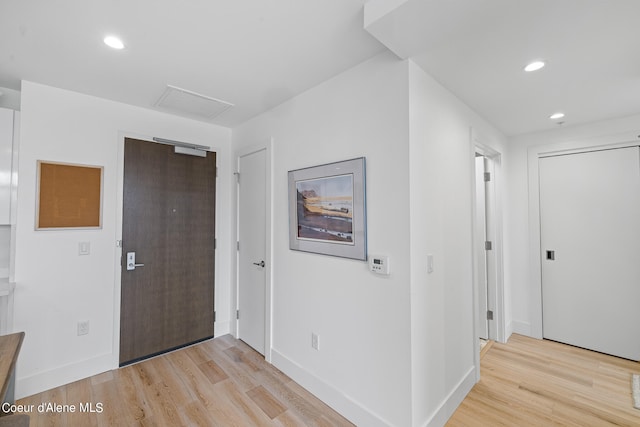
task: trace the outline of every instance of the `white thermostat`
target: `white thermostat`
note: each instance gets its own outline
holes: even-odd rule
[[[377,256],[379,255],[374,256],[372,255],[369,259],[369,270],[377,274],[386,275],[390,275],[389,260],[389,256]]]

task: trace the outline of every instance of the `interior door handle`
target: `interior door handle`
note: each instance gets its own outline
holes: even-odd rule
[[[263,259],[262,261],[258,263],[254,262],[253,265],[259,266],[261,267],[265,267],[265,262]]]
[[[127,270],[132,271],[130,270],[135,270],[136,267],[142,267],[145,265],[143,264],[139,264],[135,262],[135,252],[128,252],[127,255]]]

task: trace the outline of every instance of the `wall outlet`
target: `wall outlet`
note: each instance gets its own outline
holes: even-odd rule
[[[312,349],[319,350],[319,337],[316,333],[312,333],[311,342]]]
[[[78,336],[85,335],[89,333],[89,321],[87,320],[85,321],[78,321],[77,326],[77,334]]]

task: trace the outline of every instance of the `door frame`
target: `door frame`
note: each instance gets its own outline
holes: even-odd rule
[[[640,130],[590,138],[578,139],[544,145],[529,147],[527,151],[528,171],[529,263],[529,273],[530,293],[529,297],[531,318],[530,325],[523,324],[517,332],[539,339],[543,339],[542,281],[542,276],[540,208],[540,196],[538,163],[540,158],[557,155],[581,153],[606,149],[621,148],[639,146]]]
[[[503,236],[503,204],[502,195],[503,181],[502,154],[487,144],[487,139],[476,132],[474,128],[470,128],[470,170],[475,172],[475,158],[476,153],[482,154],[490,164],[493,175],[486,188],[487,233],[487,237],[492,241],[492,256],[487,258],[487,279],[488,309],[494,312],[493,325],[489,325],[489,339],[503,343],[507,340],[505,318],[503,251],[504,251]],[[471,253],[473,261],[473,315],[474,363],[476,367],[476,380],[480,380],[480,348],[479,339],[476,335],[479,305],[477,265],[475,250],[478,244],[477,239],[477,228],[475,224],[476,210],[476,192],[475,173],[471,174],[472,202],[472,244]]]
[[[260,151],[265,149],[265,175],[267,192],[265,196],[265,211],[266,215],[265,222],[266,226],[265,233],[265,323],[264,357],[266,361],[271,363],[272,357],[272,294],[273,272],[272,266],[273,242],[273,205],[272,201],[273,187],[273,150],[274,138],[240,149],[234,153],[234,173],[238,173],[241,157]],[[234,277],[232,279],[236,289],[232,293],[232,312],[234,313],[238,310],[239,294],[239,252],[236,245],[236,249],[232,269]],[[239,184],[236,179],[234,187],[235,211],[233,216],[234,220],[235,242],[239,240]],[[238,339],[238,319],[233,315],[231,330],[234,337]]]
[[[488,210],[486,204],[488,196],[487,186],[488,184],[484,179],[484,174],[488,172],[493,175],[489,169],[490,164],[490,160],[480,153],[476,153],[475,162],[475,189],[476,191],[474,201],[474,266],[473,270],[475,290],[478,296],[477,302],[476,333],[475,338],[480,338],[491,339],[490,328],[493,328],[493,322],[489,322],[485,315],[481,312],[489,310],[488,271],[488,266],[489,260],[487,251],[483,244],[484,241],[491,240],[487,224],[491,219],[487,214]]]
[[[121,282],[122,270],[121,266],[122,248],[121,244],[123,231],[124,183],[124,153],[125,139],[129,138],[156,143],[151,136],[128,132],[119,131],[117,141],[117,167],[116,174],[117,178],[116,189],[116,223],[114,247],[115,253],[115,262],[114,269],[115,271],[113,303],[113,319],[112,368],[116,369],[120,367],[119,355],[120,355],[120,320],[121,298]],[[216,222],[215,239],[219,241],[218,225],[219,217],[220,197],[218,189],[219,185],[218,180],[216,180]],[[214,277],[214,313],[218,311],[217,308],[218,300],[217,295],[219,279],[219,268],[215,268]],[[208,151],[216,153],[216,170],[220,169],[220,154],[223,150],[200,141],[199,144],[209,146]],[[214,254],[214,261],[216,266],[220,265],[219,254],[217,247]]]

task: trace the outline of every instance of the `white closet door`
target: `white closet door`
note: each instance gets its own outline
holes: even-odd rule
[[[640,359],[640,150],[637,146],[544,158],[539,160],[543,297],[543,334],[546,338],[633,360]]]
[[[239,282],[238,299],[238,337],[261,354],[265,355],[266,270],[266,194],[267,190],[266,167],[267,163],[266,150],[262,149],[239,158],[239,221],[238,230],[239,234],[238,267]]]

